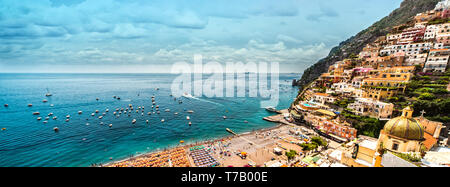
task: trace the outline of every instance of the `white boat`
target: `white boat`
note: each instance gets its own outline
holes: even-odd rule
[[[227,117],[225,116],[223,116],[223,119],[227,119]]]
[[[265,109],[270,112],[278,113],[276,112],[279,112],[275,109],[277,108],[272,107],[266,107]]]
[[[132,122],[132,124],[135,124],[136,123],[136,119],[133,119]]]
[[[33,112],[33,115],[40,115],[40,112]]]
[[[82,111],[78,111],[78,114],[82,114]]]
[[[38,117],[37,120],[39,121],[43,118],[40,117]]]
[[[102,116],[97,117],[100,119],[101,119],[104,117]]]
[[[161,122],[164,123],[165,121],[166,120],[162,119]]]
[[[194,111],[192,110],[188,110],[187,113],[194,113]]]
[[[170,112],[170,109],[166,109],[165,112]]]
[[[47,92],[45,95],[47,97],[49,97],[53,95],[49,92],[48,88],[46,88]]]
[[[188,120],[190,120],[190,117],[188,116],[185,118]]]
[[[72,116],[68,115],[67,114],[66,118],[70,118]]]

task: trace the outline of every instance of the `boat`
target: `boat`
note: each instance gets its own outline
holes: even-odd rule
[[[149,120],[146,120],[147,125],[149,122]]]
[[[162,119],[161,122],[164,123],[165,121],[166,120]]]
[[[71,120],[69,119],[64,120],[67,122],[68,122]]]
[[[8,107],[9,105],[8,104],[4,104],[4,107]]]
[[[133,119],[132,122],[132,124],[135,124],[136,123],[136,119]]]
[[[190,125],[188,126],[192,126],[192,122],[187,123]]]
[[[40,115],[40,112],[33,112],[33,115]]]
[[[185,118],[188,120],[190,120],[190,117],[188,116]]]
[[[174,115],[178,115],[178,112],[175,112]]]
[[[109,112],[109,109],[106,109],[106,112]]]
[[[49,101],[44,99],[43,102],[43,103],[47,103]]]
[[[92,113],[91,116],[95,116],[95,113]]]
[[[112,126],[112,124],[107,125],[111,128]]]
[[[99,110],[96,110],[95,113],[99,113]]]
[[[227,117],[225,116],[223,116],[223,119],[227,119]]]
[[[39,121],[43,118],[40,117],[38,117],[37,120]]]
[[[48,88],[46,88],[47,92],[45,95],[47,97],[49,97],[53,95],[49,92]]]
[[[228,128],[226,128],[226,131],[232,134],[237,136],[237,134],[230,129]]]
[[[70,115],[67,115],[66,118],[70,118]]]
[[[188,110],[187,113],[194,113],[194,111],[192,110]]]
[[[47,121],[43,121],[44,124],[47,124],[49,122]]]
[[[49,120],[50,118],[51,117],[46,117],[45,120]]]
[[[170,112],[170,109],[166,109],[165,112]]]
[[[54,127],[53,129],[56,133],[57,131],[58,133],[59,129],[58,127]]]
[[[100,119],[101,119],[104,117],[102,116],[97,117]]]
[[[271,107],[266,107],[265,109],[270,112],[278,113],[279,112],[275,109],[277,108]]]
[[[48,116],[52,116],[53,114],[54,113],[49,113]]]
[[[78,111],[78,114],[82,114],[82,111]]]
[[[51,119],[56,120],[57,120],[57,117],[56,116]]]
[[[146,113],[149,115],[151,115],[151,112]]]
[[[28,104],[28,107],[32,107],[33,105],[32,104]]]

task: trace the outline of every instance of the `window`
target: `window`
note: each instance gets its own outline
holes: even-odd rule
[[[392,148],[392,150],[397,151],[399,146],[398,143],[393,143]]]

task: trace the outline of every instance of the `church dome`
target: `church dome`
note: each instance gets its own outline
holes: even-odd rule
[[[394,118],[388,121],[384,127],[384,132],[390,135],[401,138],[409,140],[423,140],[424,138],[424,129],[420,122],[415,119],[412,118],[412,115],[413,111],[410,107],[406,107],[408,108],[403,109],[403,113],[402,116]]]

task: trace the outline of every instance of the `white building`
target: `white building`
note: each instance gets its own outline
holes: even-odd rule
[[[356,101],[348,106],[349,109],[353,110],[356,115],[367,116],[368,116],[379,119],[384,119],[391,118],[392,113],[395,106],[391,103],[387,103],[376,100],[369,98],[356,98]]]
[[[425,32],[424,36],[424,40],[434,40],[436,37],[437,32],[438,28],[438,26],[436,25],[428,25]]]
[[[407,56],[407,58],[405,60],[405,65],[408,66],[412,66],[419,65],[424,66],[425,62],[426,63],[428,55],[428,53],[421,53],[423,54],[418,54]]]
[[[428,52],[433,46],[433,44],[429,42],[425,42],[421,43],[415,43],[400,45],[389,45],[385,47],[381,50],[380,51],[381,56],[386,56],[401,52],[404,52],[406,56],[407,55],[413,55],[420,54],[426,52]]]
[[[449,61],[450,51],[449,49],[434,49],[430,51],[427,61],[423,70],[425,72],[445,72],[447,66]]]

